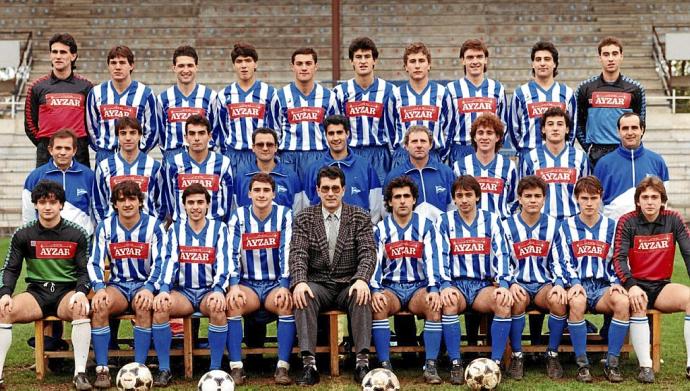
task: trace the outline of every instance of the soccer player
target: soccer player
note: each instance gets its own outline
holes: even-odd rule
[[[276,158],[278,139],[277,133],[273,129],[265,128],[256,128],[252,135],[252,149],[255,157],[253,161],[248,162],[235,174],[235,194],[238,207],[247,206],[252,204],[249,194],[250,188],[248,184],[257,173],[265,173],[270,175],[275,183],[275,203],[285,206],[297,212],[308,203],[300,179],[292,170]]]
[[[602,188],[600,182],[593,176],[586,176],[578,180],[575,187],[575,195],[581,213],[563,220],[554,247],[556,256],[565,258],[570,286],[568,293],[568,304],[569,308],[568,327],[578,366],[577,380],[581,382],[591,382],[590,364],[586,354],[587,328],[584,317],[585,311],[613,315],[608,336],[608,351],[604,372],[609,381],[617,383],[623,380],[619,365],[619,355],[627,334],[629,325],[629,301],[626,293],[615,274],[612,260],[615,229],[615,221],[600,215]]]
[[[135,314],[134,339],[135,361],[145,365],[151,343],[151,337],[153,286],[146,290],[141,290],[151,271],[152,261],[156,259],[165,235],[165,226],[154,217],[143,212],[145,197],[138,182],[126,180],[115,185],[112,190],[111,201],[115,214],[104,219],[97,227],[87,268],[92,287],[95,293],[92,299],[91,330],[96,366],[96,379],[92,386],[105,389],[109,388],[111,378],[108,367],[108,347],[111,336],[109,318],[120,314],[131,308]],[[105,280],[106,260],[109,266],[110,275],[108,281]]]
[[[506,158],[498,153],[502,145],[505,126],[499,117],[491,113],[486,113],[478,116],[472,124],[470,132],[474,153],[454,162],[452,166],[456,177],[463,175],[471,175],[480,183],[481,191],[479,209],[498,214],[502,219],[513,213],[516,207],[516,192],[518,176],[517,170],[512,160]]]
[[[616,230],[613,260],[617,276],[628,292],[631,312],[630,325],[630,338],[641,369],[636,379],[643,383],[653,383],[655,379],[650,356],[650,329],[646,313],[647,309],[656,309],[664,313],[685,312],[684,325],[684,336],[687,356],[685,376],[690,380],[690,287],[671,282],[676,246],[680,249],[686,268],[690,275],[690,235],[681,215],[675,211],[668,210],[664,207],[668,199],[664,183],[657,177],[651,176],[642,180],[636,188],[634,195],[636,210],[623,215],[619,220]]]
[[[450,83],[446,86],[450,95],[452,119],[451,130],[448,136],[449,160],[451,164],[462,159],[473,152],[471,144],[472,138],[469,132],[473,123],[481,113],[494,113],[503,123],[507,123],[508,109],[504,86],[500,82],[486,77],[486,72],[488,68],[489,50],[483,41],[476,39],[470,39],[463,42],[460,51],[460,57],[463,67],[465,77]]]
[[[620,115],[626,112],[635,112],[644,120],[646,116],[646,99],[644,87],[637,81],[620,73],[620,66],[623,60],[623,48],[622,43],[617,37],[605,37],[599,44],[597,48],[599,61],[602,70],[601,74],[584,81],[579,85],[575,93],[577,101],[577,123],[576,136],[579,142],[588,153],[593,168],[601,157],[616,149],[621,140],[615,130],[616,121]]]
[[[452,189],[453,199],[458,209],[442,214],[437,224],[440,236],[443,242],[441,278],[441,297],[443,305],[442,325],[445,342],[452,365],[451,370],[451,384],[460,384],[464,383],[464,373],[460,357],[461,330],[458,315],[469,309],[479,313],[487,313],[495,315],[491,325],[491,359],[500,363],[506,347],[511,327],[511,308],[514,299],[508,289],[512,278],[509,267],[509,253],[499,215],[478,208],[481,198],[481,185],[472,175],[462,175],[454,181]],[[468,321],[466,313],[466,327]]]
[[[272,203],[276,196],[276,183],[271,175],[264,173],[256,173],[248,183],[251,205],[241,207],[234,211],[228,226],[231,249],[231,260],[238,275],[230,277],[230,287],[227,294],[228,335],[227,340],[231,372],[236,385],[241,385],[244,381],[244,371],[241,359],[242,327],[242,316],[250,314],[262,308],[278,316],[277,334],[278,342],[278,361],[274,379],[277,384],[286,385],[291,384],[292,380],[288,374],[290,357],[295,338],[295,321],[292,311],[292,297],[289,288],[290,277],[288,264],[292,225],[292,213],[288,207]]]
[[[348,204],[358,206],[368,211],[374,224],[382,218],[382,192],[378,175],[369,160],[354,153],[347,141],[350,136],[350,122],[347,117],[340,115],[333,115],[325,118],[324,125],[329,150],[324,153],[322,159],[312,164],[308,170],[305,185],[305,193],[311,205],[319,204],[320,200],[316,185],[318,173],[321,168],[328,166],[336,166],[342,170],[348,179],[348,183],[342,200]]]
[[[160,371],[153,384],[158,387],[165,387],[172,378],[170,370],[170,347],[172,336],[169,321],[171,317],[184,317],[196,312],[200,312],[209,318],[208,335],[211,357],[210,370],[219,369],[225,348],[227,335],[226,302],[225,295],[230,277],[237,276],[232,263],[228,261],[229,251],[227,226],[220,220],[206,218],[212,197],[207,189],[198,182],[186,187],[182,194],[182,201],[188,218],[174,222],[168,231],[153,272],[144,286],[149,290],[152,284],[159,287],[159,292],[153,300],[153,314],[152,337],[158,357]]]
[[[254,130],[260,127],[275,129],[271,105],[272,100],[275,94],[275,88],[262,81],[256,79],[258,56],[256,49],[248,43],[236,43],[231,53],[231,58],[236,76],[236,81],[230,84],[218,93],[218,100],[217,105],[219,112],[217,124],[218,128],[214,133],[217,138],[216,144],[224,155],[231,159],[231,165],[235,173],[244,165],[254,160],[251,141]]]
[[[115,127],[116,120],[123,117],[137,117],[143,131],[141,141],[139,146],[142,151],[149,152],[156,144],[160,125],[158,118],[156,97],[152,90],[143,83],[133,80],[131,74],[134,69],[134,54],[128,46],[115,46],[109,52],[107,58],[108,69],[111,79],[94,87],[89,94],[87,100],[87,113],[86,122],[92,148],[96,151],[96,164],[114,154],[119,147]]]
[[[558,75],[559,54],[552,42],[539,41],[531,48],[532,71],[533,79],[517,88],[513,95],[508,123],[508,131],[512,142],[518,153],[518,158],[523,159],[533,149],[539,146],[543,143],[540,118],[547,109],[553,107],[558,107],[567,112],[572,124],[571,129],[576,129],[577,124],[576,117],[577,106],[575,97],[572,89],[564,84],[556,82],[554,78]],[[571,132],[567,141],[570,145],[574,143],[574,132]]]
[[[206,117],[212,125],[212,133],[215,128],[217,116],[217,95],[215,91],[205,85],[195,82],[198,69],[198,56],[196,50],[190,46],[180,46],[173,52],[172,69],[177,79],[176,85],[170,87],[157,96],[159,121],[160,125],[158,139],[160,147],[163,152],[163,158],[166,159],[184,150],[184,127],[186,119],[194,114]]]
[[[225,221],[229,218],[233,200],[233,174],[229,159],[221,154],[209,150],[208,144],[211,139],[211,129],[209,121],[204,117],[197,115],[193,115],[186,119],[185,128],[185,140],[189,146],[188,150],[180,153],[164,161],[162,169],[162,175],[166,184],[164,191],[165,196],[164,207],[174,222],[186,218],[186,210],[181,196],[186,188],[195,183],[201,184],[211,195],[211,199],[207,209],[209,214],[209,218]]]
[[[577,214],[577,204],[574,193],[574,187],[577,179],[589,175],[589,161],[585,153],[571,145],[567,141],[572,133],[572,128],[569,115],[562,109],[558,107],[553,107],[546,110],[540,119],[541,125],[541,133],[544,144],[538,146],[522,158],[521,176],[536,175],[540,177],[547,183],[548,190],[543,212],[559,219]]]
[[[161,163],[139,150],[139,143],[142,136],[142,129],[135,117],[124,117],[116,121],[115,129],[118,137],[119,151],[99,163],[96,168],[95,179],[96,192],[94,199],[95,218],[99,223],[114,212],[112,200],[112,190],[115,185],[124,181],[131,180],[138,184],[143,194],[142,212],[155,216],[163,215],[162,210],[162,179],[159,174]]]
[[[348,49],[348,55],[355,74],[355,77],[336,86],[333,91],[338,105],[337,111],[347,117],[350,121],[351,127],[349,145],[355,153],[367,160],[377,171],[380,182],[384,179],[391,166],[391,159],[390,150],[393,146],[393,139],[397,134],[394,112],[396,101],[395,93],[397,89],[393,84],[375,76],[374,72],[379,53],[375,43],[368,37],[354,38]]]
[[[428,384],[440,384],[442,381],[437,371],[437,360],[442,338],[439,289],[440,281],[440,261],[441,243],[437,238],[438,234],[432,222],[414,212],[415,204],[418,197],[418,189],[412,179],[403,176],[393,179],[386,188],[384,199],[389,215],[375,226],[374,235],[377,246],[377,258],[376,267],[370,281],[372,296],[372,336],[378,358],[383,368],[392,370],[389,356],[391,331],[388,318],[400,311],[407,309],[412,313],[425,318],[424,332],[425,362],[423,377]]]
[[[22,196],[22,219],[25,224],[37,218],[37,214],[31,194],[34,188],[40,180],[47,179],[62,184],[65,194],[64,208],[61,208],[61,215],[66,219],[80,226],[91,236],[94,231],[94,224],[91,216],[95,182],[93,170],[73,159],[77,151],[78,138],[70,129],[61,129],[51,136],[47,146],[52,159],[47,163],[33,170],[25,180]]]
[[[277,91],[271,103],[274,125],[279,134],[280,143],[279,148],[281,161],[299,175],[301,181],[305,181],[307,168],[314,162],[321,159],[323,151],[327,148],[325,138],[325,130],[323,126],[323,119],[338,112],[335,94],[315,81],[315,76],[318,68],[316,51],[312,48],[300,48],[293,52],[291,58],[292,69],[296,80]]]
[[[546,354],[547,373],[550,378],[560,378],[563,374],[557,351],[566,323],[567,292],[564,287],[567,283],[562,260],[551,255],[552,245],[558,233],[559,221],[553,217],[541,212],[547,192],[547,185],[544,180],[536,176],[527,176],[522,178],[518,184],[518,201],[520,205],[520,211],[503,221],[508,246],[510,250],[511,268],[513,279],[510,289],[514,302],[511,310],[512,316],[510,335],[510,341],[513,352],[508,374],[517,381],[523,378],[522,334],[525,324],[525,310],[530,303],[542,310],[550,312],[548,323],[549,333],[549,342]]]
[[[6,259],[0,273],[0,389],[5,389],[2,371],[6,357],[12,342],[12,324],[17,323],[29,323],[47,316],[56,316],[63,320],[72,321],[72,341],[74,353],[74,385],[77,390],[92,390],[85,372],[90,342],[91,327],[89,319],[89,304],[86,296],[89,292],[90,288],[87,270],[88,244],[87,233],[76,224],[61,217],[60,212],[65,204],[65,192],[60,184],[49,180],[42,180],[32,189],[31,199],[38,213],[38,219],[23,225],[12,235]],[[27,262],[27,290],[12,297],[24,260]]]
[[[47,148],[49,139],[54,133],[64,128],[70,128],[74,130],[78,137],[76,160],[86,166],[90,166],[89,155],[89,139],[85,123],[86,97],[94,85],[83,76],[74,73],[78,56],[76,40],[69,34],[65,33],[53,35],[49,42],[50,58],[52,70],[48,75],[39,78],[29,85],[27,89],[25,104],[25,131],[28,137],[37,148],[36,155],[36,168],[50,161],[50,155]]]

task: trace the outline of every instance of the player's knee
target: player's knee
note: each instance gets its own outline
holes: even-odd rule
[[[506,305],[501,305],[497,303],[495,303],[493,307],[493,311],[495,315],[500,317],[505,318],[509,317],[511,314],[511,307]]]
[[[210,311],[210,312],[208,316],[209,318],[209,322],[215,325],[223,325],[227,323],[227,318],[224,312],[220,311]]]
[[[627,319],[630,315],[630,303],[628,297],[623,295],[617,294],[619,295],[615,295],[612,303],[612,307],[614,318],[622,320]]]
[[[585,297],[581,295],[577,295],[572,298],[568,301],[569,308],[571,313],[575,313],[580,315],[585,313],[587,302]]]
[[[442,310],[444,315],[457,315],[460,311],[458,304],[454,304],[444,305],[443,306]]]
[[[169,314],[168,312],[158,311],[154,311],[153,314],[152,318],[154,323],[159,324],[164,323],[169,321]]]
[[[441,319],[441,315],[440,311],[433,311],[429,309],[425,311],[425,319],[428,321],[439,322]]]

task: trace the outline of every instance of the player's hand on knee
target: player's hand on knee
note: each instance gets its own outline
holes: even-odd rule
[[[388,300],[386,296],[381,292],[374,292],[372,295],[372,299],[371,304],[373,312],[376,313],[384,312],[387,308]]]
[[[457,305],[459,301],[459,297],[460,293],[456,288],[448,287],[441,290],[440,297],[443,306],[453,307]]]
[[[647,295],[639,286],[634,286],[629,289],[628,293],[632,310],[635,312],[642,312],[646,310],[647,302],[648,300]]]
[[[276,292],[274,299],[274,305],[281,310],[288,311],[292,309],[292,304],[291,295],[288,289],[283,287],[279,287]]]
[[[365,305],[369,303],[370,299],[370,290],[367,282],[358,278],[352,285],[349,290],[348,296],[350,297],[354,294],[356,294],[356,303],[359,305]]]
[[[561,305],[566,305],[567,303],[567,293],[563,287],[559,285],[554,285],[551,290],[549,294],[549,296],[554,297],[557,303]]]
[[[243,307],[246,303],[247,299],[246,295],[239,287],[239,285],[235,285],[230,288],[228,295],[228,308],[232,310],[238,310]]]
[[[579,295],[582,295],[585,299],[586,297],[586,293],[582,285],[580,284],[574,284],[567,292],[567,298],[569,303],[574,298]]]
[[[617,292],[627,297],[628,295],[628,293],[621,285],[617,284],[612,284],[609,290],[609,294],[612,295]]]
[[[153,303],[153,307],[154,311],[159,312],[168,312],[172,304],[170,294],[167,292],[160,292],[154,299]]]
[[[139,308],[141,310],[146,311],[150,311],[152,308],[154,297],[152,292],[145,288],[139,290],[135,296],[134,300],[134,304],[135,308]]]
[[[497,287],[499,288],[495,289],[493,294],[496,302],[499,306],[506,307],[512,307],[514,301],[513,296],[508,289],[501,287]]]
[[[527,294],[525,290],[519,284],[515,283],[510,286],[509,290],[511,293],[513,297],[514,302],[522,302],[526,300],[527,298]]]
[[[5,316],[7,316],[12,312],[14,303],[13,298],[8,294],[4,294],[0,299],[0,315]]]
[[[430,292],[429,291],[426,295],[425,300],[429,309],[434,312],[439,312],[442,308],[440,296],[438,292],[434,291]]]
[[[90,308],[88,300],[86,296],[83,292],[75,292],[70,298],[69,303],[69,307],[73,314],[75,314],[84,317],[88,316]]]
[[[110,304],[110,300],[107,294],[106,289],[99,289],[94,295],[92,299],[92,305],[94,314],[99,312],[99,311],[107,309]]]
[[[307,295],[313,299],[314,295],[307,283],[302,282],[297,284],[293,290],[293,300],[297,309],[303,309],[307,307],[307,303],[306,296]]]
[[[213,292],[209,294],[208,301],[208,307],[214,312],[225,312],[226,308],[226,304],[225,297],[222,293],[218,292]]]

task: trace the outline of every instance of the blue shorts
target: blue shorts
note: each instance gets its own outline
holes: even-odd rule
[[[230,159],[233,175],[235,175],[242,170],[245,166],[254,164],[256,159],[255,155],[251,149],[242,150],[232,149],[226,149],[222,154]]]
[[[401,305],[401,310],[406,309],[410,301],[415,293],[420,289],[425,289],[428,284],[426,281],[419,281],[421,282],[403,283],[387,283],[382,285],[383,288],[389,290],[395,294],[400,301]]]
[[[610,283],[606,281],[595,279],[586,279],[581,281],[581,285],[582,285],[585,291],[587,298],[587,310],[593,313],[596,313],[595,309],[596,305],[599,301],[604,295],[610,287]]]
[[[279,155],[280,161],[291,169],[296,172],[302,183],[308,183],[307,178],[308,170],[310,166],[323,159],[324,154],[324,150],[318,151],[319,150],[309,151],[293,151],[286,150],[282,151],[279,151]]]
[[[247,287],[254,291],[258,297],[260,302],[262,306],[270,292],[274,289],[279,287],[280,285],[278,280],[270,280],[266,281],[254,280],[241,280],[240,285]]]
[[[534,300],[538,292],[543,288],[547,286],[552,286],[552,284],[550,283],[543,283],[535,282],[531,283],[521,282],[517,282],[517,284],[523,288],[528,294],[530,298],[530,302],[531,304]]]
[[[192,305],[194,312],[200,312],[200,304],[206,294],[212,292],[212,288],[208,287],[200,288],[187,288],[179,287],[173,289],[182,294]]]
[[[387,146],[362,146],[353,148],[354,153],[369,162],[376,172],[379,178],[380,183],[384,182],[386,176],[392,167],[391,156],[390,152]]]
[[[132,303],[133,300],[137,292],[144,286],[144,282],[138,281],[122,281],[118,282],[111,282],[107,285],[115,288],[124,296],[128,303]]]
[[[480,291],[485,288],[494,285],[491,281],[477,279],[471,278],[465,278],[463,279],[454,279],[452,282],[453,286],[457,288],[462,294],[465,298],[467,305],[467,309],[471,309],[474,302]]]

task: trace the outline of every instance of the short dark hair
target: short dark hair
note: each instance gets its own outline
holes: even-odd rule
[[[189,125],[204,125],[209,133],[211,132],[211,127],[210,123],[207,118],[201,115],[197,114],[192,114],[194,115],[189,116],[185,122],[185,134],[187,133],[187,129]]]
[[[592,175],[587,176],[579,178],[575,184],[574,193],[576,197],[581,193],[596,194],[603,195],[603,188],[598,178]]]
[[[342,115],[336,115],[331,115],[325,118],[323,125],[324,130],[327,131],[329,125],[342,125],[347,133],[350,134],[350,127],[351,127],[349,118]]]
[[[460,49],[459,58],[462,60],[466,51],[469,50],[479,50],[483,52],[488,61],[489,56],[489,52],[488,48],[484,42],[478,39],[469,39],[464,41]],[[486,72],[488,68],[488,64],[484,64],[484,72]],[[463,66],[464,73],[466,73],[466,68],[467,67]]]
[[[53,35],[49,41],[49,50],[52,51],[52,45],[56,43],[60,43],[68,46],[71,54],[77,54],[77,57],[74,61],[71,61],[71,68],[76,70],[76,61],[78,57],[78,54],[77,52],[78,48],[77,44],[73,36],[67,33],[58,33]]]
[[[545,181],[540,177],[534,175],[530,175],[522,178],[519,182],[517,188],[517,193],[520,197],[524,191],[529,189],[536,188],[540,189],[545,197],[547,193],[547,185]]]
[[[67,128],[63,128],[54,133],[49,139],[48,147],[52,147],[54,144],[54,140],[57,139],[68,139],[66,138],[72,139],[73,146],[76,150],[77,146],[78,139],[75,132],[71,129]]]
[[[558,51],[555,46],[552,42],[543,41],[539,41],[532,47],[531,52],[531,60],[534,61],[535,55],[537,51],[548,51],[551,53],[555,66],[553,72],[554,77],[558,75],[559,55]],[[532,75],[536,75],[534,69],[532,69]]]
[[[122,117],[117,120],[115,125],[116,135],[118,135],[120,130],[124,129],[129,128],[137,130],[138,134],[142,135],[143,133],[141,125],[136,117]]]
[[[632,117],[637,117],[639,121],[640,128],[644,130],[646,129],[646,125],[644,119],[637,113],[631,111],[629,112],[625,112],[619,116],[618,120],[617,121],[617,127],[619,130],[621,125],[621,121],[623,118]]]
[[[426,57],[429,64],[431,63],[431,54],[429,49],[424,43],[420,42],[413,42],[406,46],[403,56],[403,65],[406,67],[409,56],[412,54],[422,53]]]
[[[140,203],[143,203],[144,197],[139,184],[132,180],[126,180],[115,185],[112,189],[110,201],[114,208],[117,201],[122,198],[137,197]]]
[[[471,175],[460,175],[453,183],[451,189],[451,197],[455,198],[456,191],[460,189],[473,191],[478,198],[481,198],[481,187],[479,183],[476,178]]]
[[[272,191],[276,192],[275,191],[275,181],[271,175],[263,172],[261,172],[252,176],[249,183],[248,190],[251,190],[253,185],[255,182],[266,183],[270,184]]]
[[[489,127],[493,129],[497,136],[498,140],[495,145],[495,152],[499,152],[502,146],[504,134],[504,124],[495,114],[486,112],[478,116],[472,124],[470,132],[471,140],[471,144],[475,151],[477,150],[477,144],[475,140],[476,133],[479,127]]]
[[[127,46],[119,45],[111,48],[107,56],[107,63],[108,65],[110,60],[118,57],[122,57],[126,58],[129,64],[130,65],[134,64],[134,55],[131,49]]]
[[[31,192],[31,201],[34,205],[41,199],[49,199],[54,197],[59,203],[64,205],[65,201],[65,193],[63,187],[58,183],[54,181],[46,179],[42,179],[36,185]]]
[[[573,132],[572,127],[572,122],[570,117],[567,112],[560,107],[549,107],[544,113],[540,119],[541,130],[542,138],[545,139],[545,134],[544,129],[547,119],[551,117],[563,117],[568,131],[566,134],[566,141],[570,136],[571,132]]]
[[[207,203],[210,203],[211,198],[208,190],[204,186],[199,183],[193,183],[188,186],[182,193],[182,198],[183,204],[186,203],[186,200],[189,196],[197,194],[204,194]]]
[[[295,58],[298,55],[310,55],[312,56],[315,63],[317,63],[318,59],[316,50],[310,47],[304,47],[302,48],[297,49],[292,53],[291,58],[291,64],[294,64]]]
[[[343,171],[339,167],[335,166],[327,166],[320,169],[317,175],[317,186],[320,186],[322,178],[335,179],[340,179],[341,186],[345,186],[346,182],[345,179],[345,175]]]
[[[350,60],[352,61],[354,57],[354,53],[359,50],[366,51],[371,51],[374,60],[378,59],[379,53],[377,48],[373,40],[368,37],[359,37],[352,40],[348,49],[348,55]]]
[[[194,47],[187,45],[182,45],[184,46],[179,46],[174,52],[172,62],[173,60],[173,65],[176,65],[176,61],[178,57],[183,56],[185,56],[193,58],[195,64],[198,64],[198,55]]]
[[[231,59],[233,64],[238,57],[251,57],[256,63],[258,60],[258,54],[254,46],[248,43],[242,42],[236,42],[231,52]]]
[[[395,178],[389,182],[385,189],[384,196],[384,200],[386,211],[390,213],[392,212],[392,208],[389,204],[390,200],[392,202],[393,190],[396,189],[407,187],[409,188],[413,198],[415,199],[415,204],[418,197],[418,189],[416,183],[408,176],[402,176]]]
[[[651,188],[656,191],[660,193],[662,204],[660,209],[662,212],[665,208],[664,204],[668,201],[668,197],[666,189],[664,184],[662,180],[656,176],[648,176],[643,179],[636,187],[634,195],[634,199],[636,207],[636,211],[641,214],[641,209],[638,203],[642,192],[649,188]]]
[[[622,42],[619,38],[611,36],[610,36],[603,38],[599,43],[597,49],[599,55],[601,55],[601,51],[604,46],[614,45],[618,47],[620,50],[621,55],[623,52],[623,47]]]
[[[254,144],[256,140],[256,136],[260,134],[270,134],[274,139],[274,143],[275,141],[277,147],[278,141],[278,137],[277,132],[273,129],[264,127],[260,127],[255,129],[252,133],[252,144]]]

